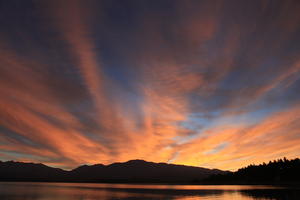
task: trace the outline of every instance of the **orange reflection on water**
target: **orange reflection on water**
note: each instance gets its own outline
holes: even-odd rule
[[[0,183],[0,199],[21,200],[21,199],[34,200],[44,200],[48,199],[67,200],[111,200],[115,199],[122,200],[135,199],[154,200],[159,199],[182,200],[195,200],[204,199],[208,200],[217,199],[223,199],[227,200],[238,199],[243,200],[264,199],[268,199],[267,196],[271,192],[272,197],[276,197],[278,191],[284,190],[284,188],[270,186],[226,185],[221,186],[207,185],[150,185],[128,184],[97,184],[75,183],[22,183]],[[252,191],[270,191],[266,194],[264,193],[251,192]]]

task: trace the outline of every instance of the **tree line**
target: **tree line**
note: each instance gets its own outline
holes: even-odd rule
[[[240,184],[244,184],[242,183],[249,184],[283,184],[300,183],[300,159],[298,158],[289,160],[285,158],[280,159],[257,165],[252,164],[246,167],[240,169],[235,172],[230,172],[226,174],[213,175],[204,180],[204,182],[212,183],[217,184],[215,183],[224,184],[222,183],[231,184],[229,183],[236,184],[234,183]]]

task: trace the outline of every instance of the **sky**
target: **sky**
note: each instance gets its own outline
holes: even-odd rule
[[[12,160],[38,163],[68,169],[85,164],[124,162],[133,159],[141,159],[154,162],[163,162],[229,170],[235,170],[250,164],[257,164],[284,157],[291,158],[300,157],[300,0],[253,0],[249,1],[231,0],[94,0],[35,1],[25,0],[0,0],[0,161]]]

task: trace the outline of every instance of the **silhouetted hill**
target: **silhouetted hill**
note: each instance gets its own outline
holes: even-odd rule
[[[63,169],[49,167],[45,165],[41,164],[30,163],[14,162],[15,161],[1,162],[0,160],[0,181],[59,181],[66,178],[67,176],[67,171],[61,170]]]
[[[300,158],[289,160],[285,158],[282,159],[271,161],[267,164],[265,163],[258,165],[250,165],[244,168],[242,168],[235,172],[231,172],[226,174],[213,175],[209,177],[204,180],[205,183],[218,184],[292,184],[297,183],[295,184],[300,184]]]
[[[213,174],[224,173],[223,171],[219,170],[213,170],[204,168],[170,164],[162,163],[158,163],[148,162],[141,160],[132,160],[127,162],[121,163],[115,163],[106,166],[102,165],[82,166],[71,171],[72,176],[75,180],[91,182],[128,182],[126,181],[135,182],[189,182],[193,181],[200,180]]]
[[[70,171],[66,171],[61,169],[49,167],[43,164],[25,163],[9,161],[7,162],[0,162],[0,181],[48,181],[71,182],[135,182],[158,183],[182,183],[199,181],[211,175],[225,173],[224,171],[218,170],[213,170],[204,168],[170,164],[164,163],[147,162],[142,160],[132,160],[124,163],[115,163],[108,165],[97,164],[90,166],[86,165],[81,166]]]

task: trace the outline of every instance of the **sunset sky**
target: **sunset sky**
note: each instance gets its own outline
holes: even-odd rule
[[[70,169],[83,164],[122,162],[133,159],[233,170],[253,163],[257,164],[284,157],[291,158],[300,157],[300,1],[278,0],[206,0],[115,0],[83,1],[71,0],[56,1],[2,0],[0,6],[0,161],[12,160],[43,163],[52,166]]]

